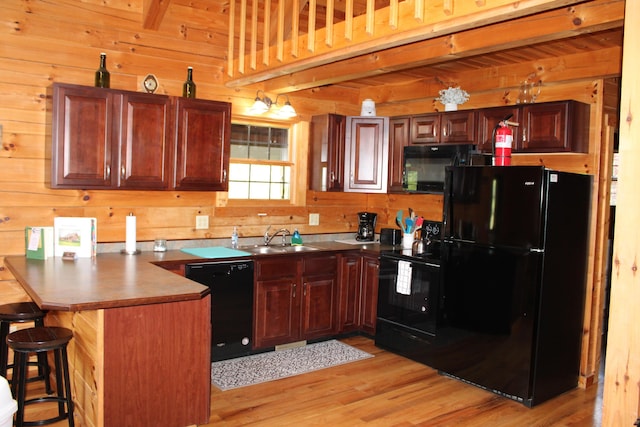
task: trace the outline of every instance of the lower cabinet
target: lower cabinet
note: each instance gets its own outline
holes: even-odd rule
[[[255,259],[254,338],[255,348],[271,347],[301,340],[308,340],[336,334],[337,316],[337,256],[333,254],[317,254],[319,255],[283,256],[273,256]]]
[[[373,335],[375,331],[377,312],[379,256],[364,254],[357,252],[343,252],[339,257],[339,287],[340,291],[339,304],[338,332],[343,333],[355,331],[361,331]]]

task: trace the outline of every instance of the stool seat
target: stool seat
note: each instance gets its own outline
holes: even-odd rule
[[[36,327],[19,330],[8,335],[7,340],[8,345],[15,351],[20,350],[30,352],[49,351],[64,345],[70,341],[73,336],[71,330],[61,327]]]
[[[19,302],[17,303],[13,303],[0,305],[0,321],[17,322],[25,322],[43,318],[45,314],[34,302]]]
[[[12,383],[12,392],[18,403],[15,422],[15,427],[32,426],[40,426],[67,419],[70,427],[74,427],[73,412],[74,405],[71,394],[70,379],[67,356],[67,346],[73,335],[72,331],[66,328],[50,326],[52,327],[37,327],[22,329],[9,334],[6,339],[7,344],[14,352],[15,359],[14,368],[14,377]],[[53,351],[55,363],[55,372],[57,396],[48,396],[26,399],[27,360],[30,353],[35,353],[45,355],[49,351]],[[41,403],[44,402],[58,402],[58,416],[43,420],[33,421],[24,421],[24,415],[25,405]]]
[[[44,319],[46,312],[42,310],[33,302],[19,302],[0,305],[0,376],[7,377],[7,371],[14,368],[14,364],[9,364],[9,353],[6,340],[12,323],[19,323],[34,322],[34,326],[44,327]],[[38,354],[38,362],[28,362],[28,365],[34,365],[38,366],[38,375],[27,380],[28,382],[44,380],[47,393],[51,393],[51,389],[49,379],[49,369],[46,356],[45,354]]]

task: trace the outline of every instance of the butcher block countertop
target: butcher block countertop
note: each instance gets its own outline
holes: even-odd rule
[[[179,251],[171,251],[166,253],[143,252],[138,255],[123,255],[119,253],[98,254],[95,258],[79,258],[74,261],[66,261],[59,257],[52,257],[46,260],[27,259],[23,256],[10,256],[5,258],[5,264],[33,300],[42,310],[79,311],[182,301],[200,299],[209,293],[209,288],[159,267],[154,262],[177,260],[188,260],[193,257]]]

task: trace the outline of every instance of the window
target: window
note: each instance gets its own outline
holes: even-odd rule
[[[290,187],[291,165],[289,151],[289,129],[242,124],[232,124],[231,131],[231,144],[229,174],[229,199],[253,199],[290,200]]]

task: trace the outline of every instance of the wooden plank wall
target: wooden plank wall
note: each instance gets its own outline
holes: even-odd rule
[[[145,74],[154,73],[160,82],[159,93],[179,96],[188,66],[193,66],[199,97],[232,102],[234,119],[246,119],[246,112],[255,97],[255,90],[226,88],[223,84],[228,21],[218,19],[224,11],[208,9],[204,2],[195,2],[192,9],[184,2],[172,2],[157,30],[145,30],[142,26],[142,1],[62,0],[40,1],[3,0],[1,6],[0,59],[0,124],[2,128],[2,148],[0,154],[0,256],[24,254],[24,226],[52,224],[54,216],[94,216],[98,218],[98,242],[123,242],[125,238],[125,216],[133,211],[138,219],[138,240],[151,240],[161,236],[169,239],[226,238],[238,224],[241,237],[262,235],[267,225],[300,228],[301,234],[355,232],[357,225],[356,213],[365,210],[379,213],[379,227],[394,226],[394,211],[411,207],[429,219],[440,219],[442,200],[437,196],[352,194],[306,192],[306,173],[301,173],[295,191],[298,205],[272,205],[228,202],[225,193],[183,192],[50,190],[45,172],[51,154],[47,151],[49,127],[46,103],[47,90],[53,81],[92,85],[100,52],[106,52],[112,87],[138,91]],[[574,99],[591,104],[590,148],[587,154],[516,155],[513,164],[544,164],[553,168],[589,173],[599,177],[602,146],[601,136],[604,107],[602,75],[585,76],[584,65],[570,63],[582,77],[574,81],[569,70],[547,69],[551,84],[544,84],[539,102]],[[306,171],[307,131],[311,115],[331,112],[356,116],[360,109],[360,98],[350,90],[341,95],[332,89],[319,94],[318,99],[291,98],[299,114],[294,127],[297,165]],[[597,373],[599,352],[593,337],[601,325],[590,320],[598,314],[600,298],[590,297],[585,324],[585,343],[582,372],[585,383]],[[432,111],[434,93],[419,101],[381,105],[377,113],[389,116]],[[497,87],[472,94],[464,109],[504,105],[504,89]],[[7,271],[0,271],[0,295],[7,301],[27,298]],[[532,63],[509,67],[509,81],[531,74]],[[210,215],[210,230],[195,230],[195,215]],[[594,182],[594,207],[607,202],[599,181]],[[590,272],[590,289],[601,290],[600,266]],[[473,80],[485,78],[466,73],[457,83],[473,88]],[[602,253],[595,255],[595,249],[603,246],[593,239],[591,265],[601,262]],[[320,226],[308,226],[308,213],[320,213]],[[594,219],[592,231],[605,225],[608,218]],[[619,57],[610,57],[614,65]]]

